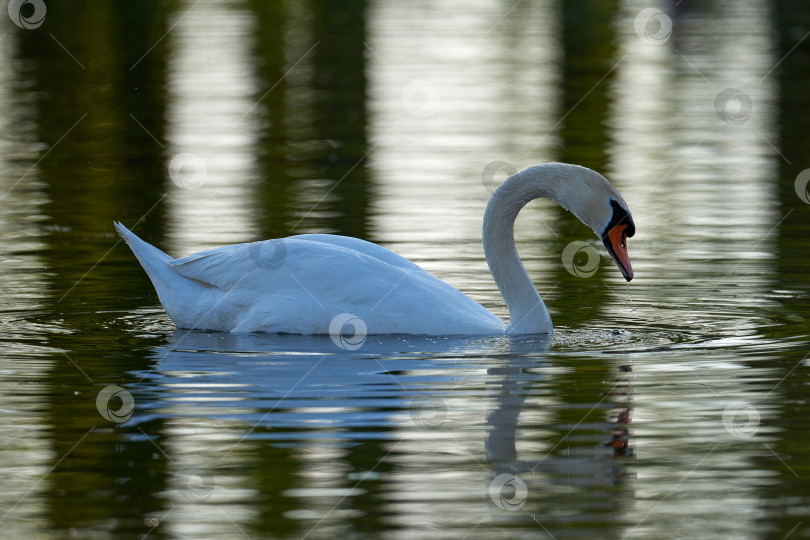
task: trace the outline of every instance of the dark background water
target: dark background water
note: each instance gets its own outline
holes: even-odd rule
[[[0,14],[0,340],[0,470],[0,534],[10,537],[285,538],[311,537],[798,538],[810,536],[810,452],[808,334],[810,319],[810,10],[805,2],[557,2],[549,1],[283,2],[201,1],[31,2]],[[629,243],[636,278],[628,289],[590,230],[559,208],[538,201],[517,219],[517,246],[556,323],[551,339],[369,338],[358,351],[343,350],[327,337],[235,336],[175,331],[132,253],[113,235],[112,220],[121,220],[145,239],[177,256],[220,245],[307,232],[330,232],[365,238],[395,249],[503,316],[507,315],[480,248],[481,215],[488,196],[509,171],[552,159],[582,164],[605,173],[628,201],[639,232]],[[574,240],[590,244],[568,262],[563,252]],[[587,253],[602,253],[592,274]]]

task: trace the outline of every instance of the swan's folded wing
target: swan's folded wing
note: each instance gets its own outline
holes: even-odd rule
[[[290,281],[294,283],[345,284],[347,279],[363,284],[362,274],[367,276],[366,286],[370,286],[378,278],[389,279],[392,274],[400,276],[402,272],[424,272],[420,267],[385,248],[360,240],[328,235],[301,235],[283,239],[232,245],[200,252],[168,263],[180,275],[224,290],[245,289],[257,292],[275,289],[283,283]],[[372,253],[358,251],[352,247],[360,247]],[[368,249],[371,245],[378,249]]]
[[[338,235],[322,234],[305,234],[291,237],[285,240],[303,240],[333,245],[351,250],[368,256],[395,267],[407,271],[422,271],[422,268],[408,259],[391,250],[374,243],[352,237]]]
[[[180,275],[219,289],[226,295],[215,297],[216,306],[233,306],[242,314],[234,327],[239,331],[261,331],[307,333],[328,333],[333,318],[340,313],[351,313],[368,323],[370,333],[449,334],[470,332],[497,333],[502,324],[499,319],[457,289],[427,273],[416,265],[383,248],[372,249],[364,244],[353,244],[367,251],[351,249],[352,242],[331,237],[326,242],[303,234],[278,241],[241,244],[207,251],[169,262],[170,266]]]
[[[260,269],[250,256],[249,249],[250,244],[237,244],[213,249],[197,253],[171,261],[168,263],[176,272],[185,277],[222,289],[229,290],[241,279],[249,278],[252,274]]]

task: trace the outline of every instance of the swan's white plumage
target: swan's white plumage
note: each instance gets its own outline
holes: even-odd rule
[[[268,246],[262,242],[240,244],[212,249],[175,260],[140,239],[120,223],[116,223],[117,230],[127,242],[151,278],[166,311],[179,327],[238,332],[279,332],[309,334],[327,334],[332,320],[343,312],[360,317],[370,334],[396,333],[445,335],[460,334],[503,334],[505,323],[457,289],[431,275],[412,262],[385,248],[359,239],[330,235],[300,235],[283,239],[283,258],[263,265],[260,253]]]
[[[222,247],[175,259],[137,237],[119,222],[115,224],[153,282],[163,307],[178,327],[246,333],[253,332],[328,334],[333,320],[344,313],[360,319],[370,334],[484,335],[552,333],[552,323],[548,311],[521,262],[514,244],[513,226],[517,214],[526,203],[538,197],[548,197],[576,215],[600,236],[627,280],[633,279],[624,241],[635,231],[626,203],[603,176],[585,167],[551,162],[526,169],[507,179],[491,197],[484,215],[483,242],[487,262],[510,312],[509,325],[460,291],[433,276],[415,264],[384,247],[351,237],[313,234]]]

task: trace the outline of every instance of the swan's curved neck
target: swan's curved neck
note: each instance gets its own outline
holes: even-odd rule
[[[510,313],[510,320],[506,330],[507,334],[551,333],[553,327],[547,308],[528,275],[517,253],[514,238],[514,223],[518,213],[527,203],[537,198],[554,198],[553,188],[547,182],[527,182],[520,178],[522,173],[518,173],[505,181],[492,196],[485,211],[483,225],[483,246],[487,262],[494,279],[500,290]]]
[[[537,198],[549,198],[576,216],[602,239],[628,282],[633,276],[626,251],[625,238],[633,235],[635,228],[626,204],[610,183],[600,174],[584,167],[561,163],[548,163],[528,168],[508,178],[491,197],[484,214],[483,235],[484,252],[490,269],[510,312],[510,320],[505,332],[510,334],[551,333],[552,324],[547,310],[524,268],[515,248],[513,229],[517,214],[530,201]]]

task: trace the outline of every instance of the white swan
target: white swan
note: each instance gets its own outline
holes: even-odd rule
[[[598,234],[627,281],[633,276],[627,253],[626,239],[636,231],[625,201],[602,175],[578,165],[550,163],[527,168],[505,180],[488,201],[483,222],[483,244],[487,263],[511,314],[508,325],[457,289],[422,270],[419,266],[383,247],[358,239],[335,235],[307,234],[272,240],[226,246],[175,259],[137,237],[119,222],[114,224],[148,274],[167,313],[178,327],[239,333],[260,332],[314,334],[334,333],[335,325],[362,321],[368,334],[478,335],[552,333],[550,315],[519,259],[514,242],[513,225],[520,208],[535,198],[548,197],[570,211]]]

